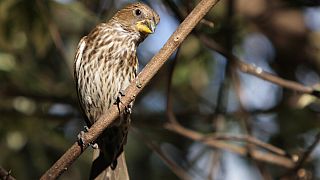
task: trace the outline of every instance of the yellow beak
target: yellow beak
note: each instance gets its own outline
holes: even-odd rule
[[[139,21],[136,23],[136,27],[140,33],[147,34],[149,34],[154,33],[155,29],[155,25],[156,26],[154,22],[151,20],[142,20],[144,21]]]

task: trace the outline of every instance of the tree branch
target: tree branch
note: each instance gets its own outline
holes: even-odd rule
[[[254,65],[245,63],[239,59],[239,58],[234,55],[230,53],[218,44],[206,36],[204,35],[198,35],[201,41],[202,42],[209,48],[216,51],[229,59],[232,59],[235,63],[235,64],[239,69],[241,71],[244,73],[250,74],[262,79],[278,85],[285,88],[297,91],[297,92],[309,94],[314,96],[320,98],[320,91],[308,86],[303,85],[297,82],[292,81],[281,78],[268,72],[266,72],[261,68]]]
[[[83,137],[84,143],[81,147],[76,141],[65,153],[41,178],[42,180],[47,179],[55,179],[70,167],[70,166],[81,154],[88,146],[89,143],[97,139],[98,137],[103,131],[106,128],[119,116],[119,111],[122,112],[128,104],[134,100],[135,98],[158,71],[170,56],[177,48],[186,37],[205,15],[219,0],[202,0],[186,18],[162,48],[150,61],[134,81],[129,86],[125,91],[125,96],[121,99],[121,103],[120,108],[116,105],[111,106],[109,110],[105,114],[100,117],[96,123],[94,123],[87,133],[85,133]]]
[[[188,172],[182,167],[178,166],[174,161],[170,159],[170,157],[163,152],[159,146],[154,143],[149,139],[148,139],[146,135],[145,135],[140,131],[134,127],[131,127],[132,132],[134,132],[152,151],[157,154],[162,161],[169,167],[169,169],[181,179],[190,180],[192,179]]]
[[[282,78],[267,72],[263,71],[263,69],[259,67],[249,64],[245,63],[224,48],[209,37],[197,31],[193,31],[193,35],[194,34],[199,37],[200,40],[209,48],[221,54],[228,59],[232,61],[234,61],[234,63],[239,69],[241,71],[245,73],[250,74],[262,79],[278,85],[285,88],[293,90],[298,92],[312,95],[318,98],[320,98],[320,90],[318,90],[312,87],[306,86],[297,82],[292,81],[288,80]],[[166,1],[167,5],[172,9],[172,13],[173,11],[179,20],[183,19],[187,13],[188,12],[181,12],[178,6],[176,6],[174,2],[167,0]]]
[[[205,137],[205,139],[223,140],[226,141],[226,140],[233,141],[244,142],[252,144],[258,147],[264,148],[264,149],[281,156],[286,156],[287,154],[285,151],[277,147],[259,140],[254,137],[250,135],[237,135],[219,134],[213,134],[215,135]]]
[[[168,118],[171,122],[172,123],[176,123],[177,120],[176,119],[173,112],[173,97],[171,91],[172,93],[172,85],[173,75],[178,59],[179,54],[180,52],[180,48],[179,48],[176,53],[175,57],[172,62],[171,66],[169,68],[168,78],[167,87],[167,99],[166,110],[166,114]]]
[[[231,144],[221,141],[212,139],[210,140],[203,135],[197,132],[185,128],[178,124],[174,123],[168,123],[165,127],[169,130],[195,141],[198,141],[210,147],[221,149],[235,153],[244,156],[249,154],[248,149],[246,148]],[[295,164],[292,160],[286,157],[277,155],[271,153],[260,151],[255,149],[251,149],[250,154],[251,158],[264,162],[277,165],[288,168],[292,168],[296,165]]]
[[[293,168],[291,172],[293,173],[297,172],[301,167],[302,169],[302,167],[306,161],[307,161],[311,154],[315,149],[319,143],[320,141],[320,132],[318,132],[313,143],[312,143],[302,155],[301,157],[294,168]]]

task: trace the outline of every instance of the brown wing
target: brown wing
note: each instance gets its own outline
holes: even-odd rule
[[[80,97],[79,90],[79,70],[83,55],[84,51],[86,48],[86,42],[87,36],[84,36],[80,41],[78,45],[77,50],[75,57],[73,69],[74,69],[74,75],[75,83],[77,91],[77,95],[79,102],[80,107],[82,115],[83,116],[88,127],[90,127],[92,124],[88,118],[85,113],[84,108],[81,102],[82,101],[82,97]]]

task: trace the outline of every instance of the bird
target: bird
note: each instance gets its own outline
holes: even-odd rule
[[[156,27],[160,20],[159,16],[154,10],[144,3],[137,2],[126,6],[115,13],[112,18],[99,24],[87,35],[82,38],[79,42],[74,60],[74,77],[80,106],[85,118],[86,123],[89,127],[98,120],[100,116],[107,112],[110,107],[119,100],[123,94],[123,90],[134,80],[138,73],[138,65],[137,48],[141,42],[143,42],[148,35],[154,33]],[[129,179],[123,149],[127,139],[128,130],[130,126],[130,111],[121,112],[117,119],[112,122],[96,140],[97,148],[94,148],[92,165],[89,179]]]

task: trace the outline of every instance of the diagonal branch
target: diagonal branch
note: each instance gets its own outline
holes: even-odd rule
[[[171,159],[162,151],[160,147],[153,142],[144,134],[140,131],[134,127],[131,128],[131,129],[150,149],[159,156],[160,159],[170,168],[172,172],[176,174],[179,178],[187,180],[192,179],[191,177],[186,170],[179,166]]]
[[[60,158],[40,179],[55,179],[70,167],[71,165],[81,154],[88,146],[89,142],[93,142],[103,131],[106,128],[119,116],[119,110],[123,111],[128,104],[133,101],[151,79],[158,71],[166,61],[173,53],[192,30],[212,7],[220,0],[202,0],[186,18],[162,48],[150,61],[134,81],[129,86],[125,91],[125,96],[121,100],[121,106],[119,107],[116,105],[111,106],[109,110],[105,114],[101,116],[97,122],[93,124],[91,128],[83,136],[84,143],[81,147],[76,141]]]
[[[213,40],[212,39],[212,38],[198,31],[193,31],[193,35],[194,34],[199,37],[202,43],[203,43],[209,48],[215,51],[216,51],[225,57],[233,62],[239,69],[241,71],[244,73],[250,74],[259,78],[270,82],[285,88],[293,90],[298,92],[312,95],[318,98],[320,98],[320,90],[314,88],[309,86],[306,86],[297,82],[284,79],[268,72],[263,71],[263,69],[259,67],[249,64],[246,63],[228,51],[220,45]],[[172,10],[172,12],[174,12],[177,18],[181,20],[187,13],[180,10],[178,6],[176,6],[174,2],[167,0],[165,1],[167,4]],[[212,24],[212,22],[210,26],[214,25]]]
[[[216,51],[229,59],[233,60],[240,71],[245,73],[250,74],[262,79],[278,85],[285,88],[293,90],[298,92],[303,93],[309,94],[314,96],[320,98],[320,91],[308,86],[303,85],[297,82],[284,79],[265,71],[261,68],[254,65],[245,63],[237,57],[226,50],[214,41],[206,36],[201,34],[200,35],[198,34],[200,40],[209,48]]]
[[[320,142],[320,133],[319,131],[315,137],[315,140],[314,141],[305,152],[304,152],[294,168],[293,167],[293,172],[295,172],[299,170],[304,164],[308,159],[317,146]]]

